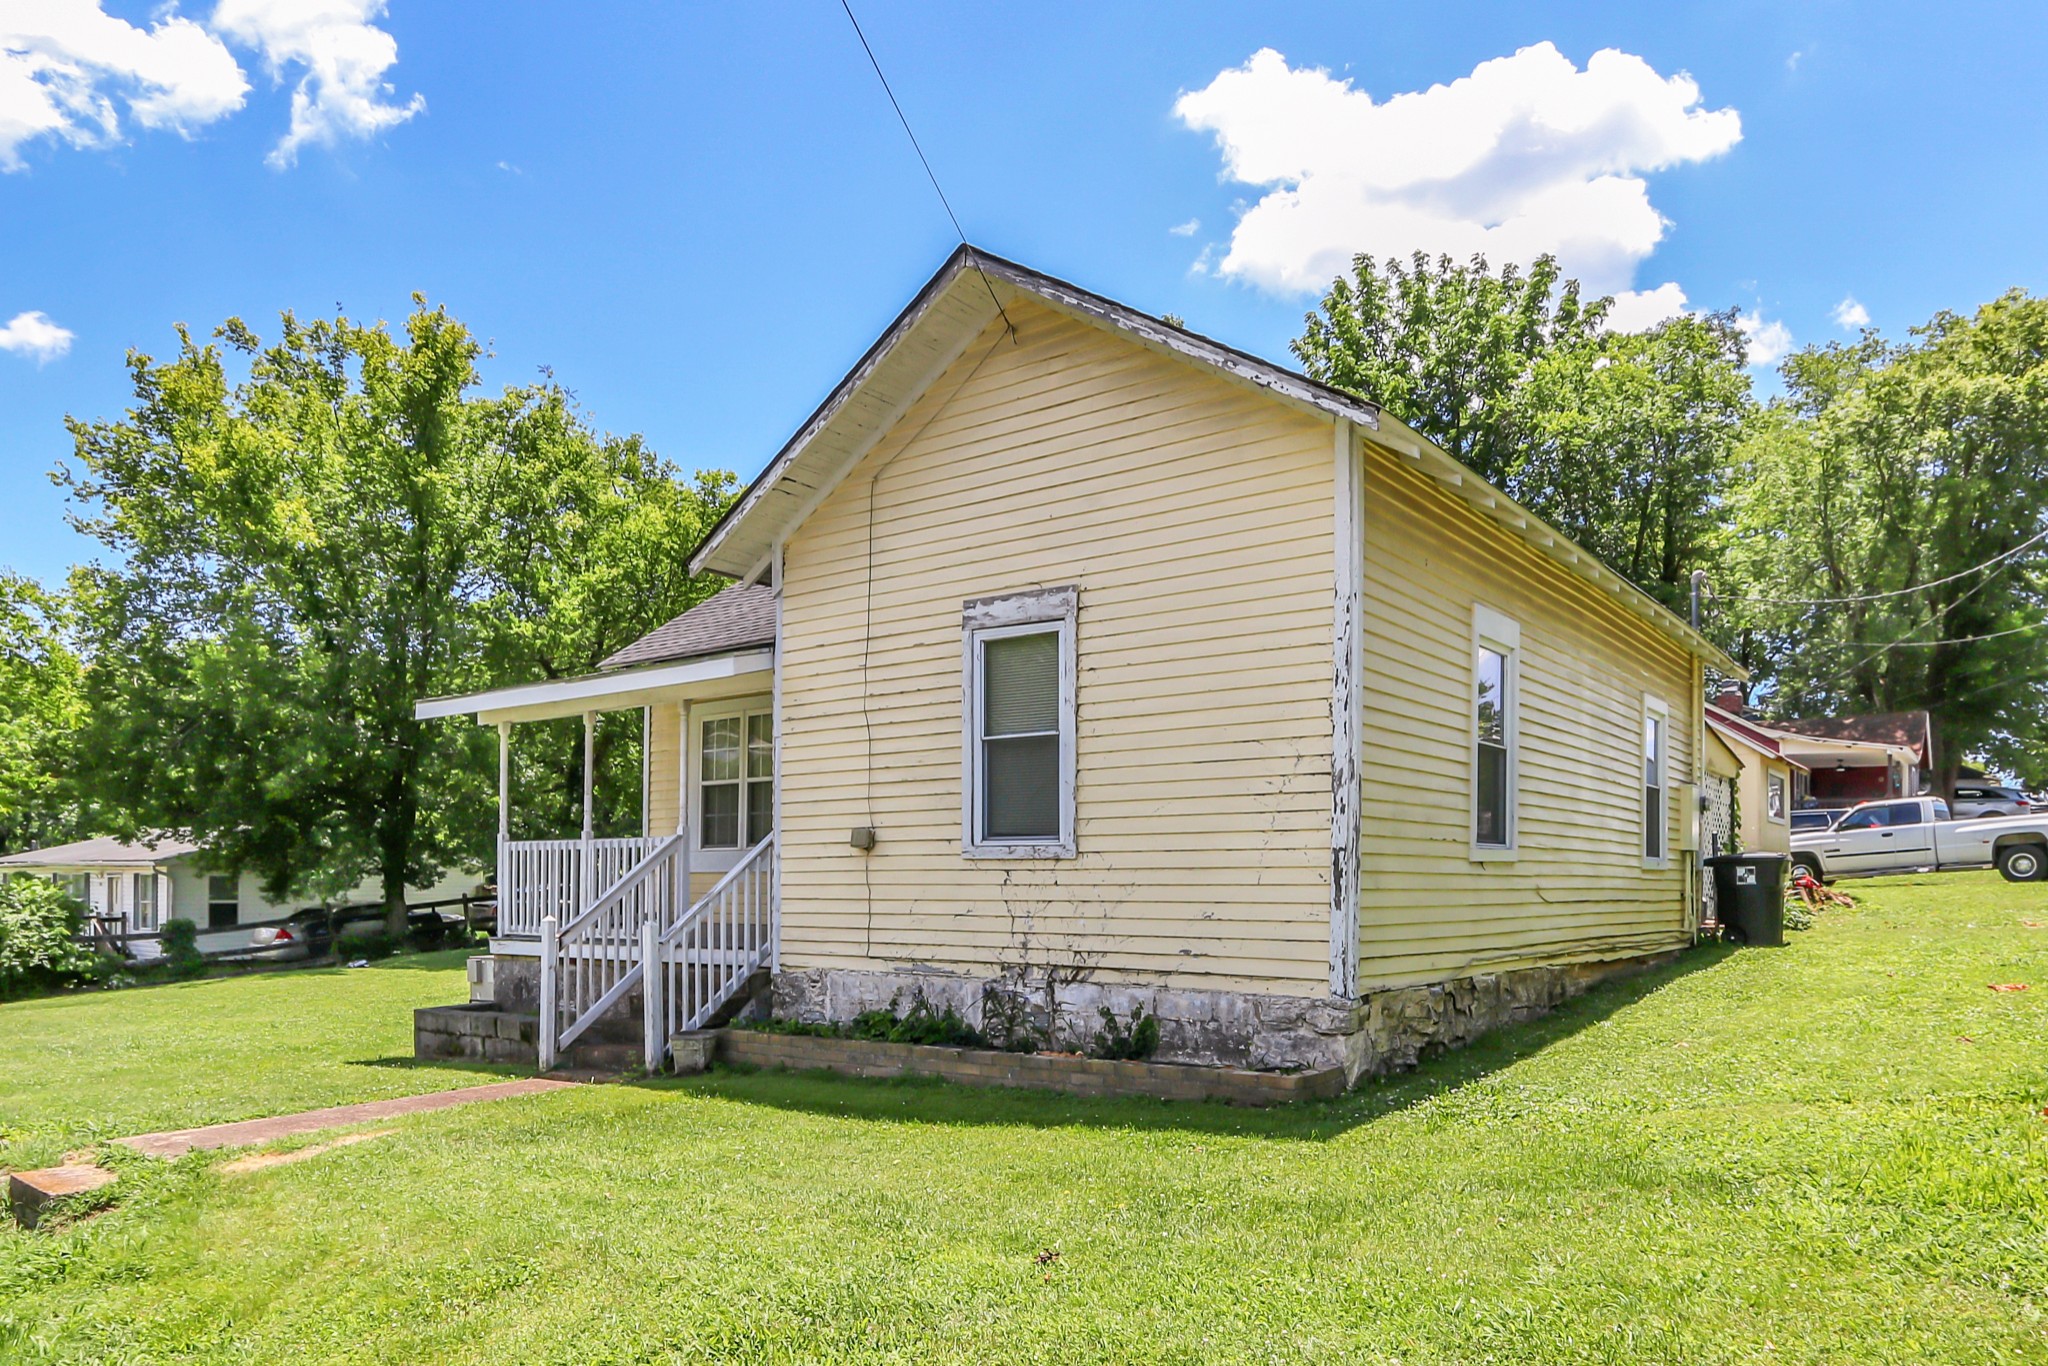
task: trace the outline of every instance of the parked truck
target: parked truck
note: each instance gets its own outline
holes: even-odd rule
[[[1994,867],[2010,882],[2048,880],[2048,814],[1995,818],[1951,819],[1947,803],[1939,798],[1917,797],[1868,802],[1847,810],[1826,829],[1793,833],[1790,840],[1792,862],[1823,881],[1914,871],[1956,871]]]

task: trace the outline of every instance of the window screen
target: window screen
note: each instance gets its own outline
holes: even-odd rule
[[[745,718],[739,715],[708,718],[702,723],[700,758],[700,848],[740,848],[742,816],[742,732]]]
[[[1060,743],[1059,632],[1055,630],[989,638],[982,641],[982,833],[986,839],[1057,839],[1060,835]]]
[[[1663,716],[1653,714],[1645,718],[1644,753],[1644,858],[1662,859],[1664,844],[1664,814],[1663,786],[1665,733]]]
[[[1479,845],[1506,846],[1509,842],[1508,800],[1509,764],[1507,717],[1507,673],[1505,656],[1491,648],[1481,647],[1477,653],[1476,688],[1475,818],[1474,839]]]

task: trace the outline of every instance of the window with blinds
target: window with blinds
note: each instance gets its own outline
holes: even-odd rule
[[[965,620],[963,852],[972,857],[1065,857],[1074,852],[1075,589],[1058,589],[966,604]]]

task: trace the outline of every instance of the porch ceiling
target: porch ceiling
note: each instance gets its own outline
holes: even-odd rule
[[[774,655],[771,648],[565,679],[517,685],[469,694],[425,700],[415,705],[415,717],[424,720],[473,714],[484,725],[575,717],[585,712],[631,709],[658,703],[707,700],[765,692],[771,687]]]

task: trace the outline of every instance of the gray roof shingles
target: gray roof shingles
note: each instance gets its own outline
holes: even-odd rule
[[[733,584],[603,660],[601,670],[613,670],[771,646],[776,638],[774,590],[772,586]]]
[[[161,837],[152,844],[125,842],[110,838],[102,837],[0,857],[0,869],[25,867],[102,865],[109,866],[147,866],[194,852],[199,847],[189,842]]]

